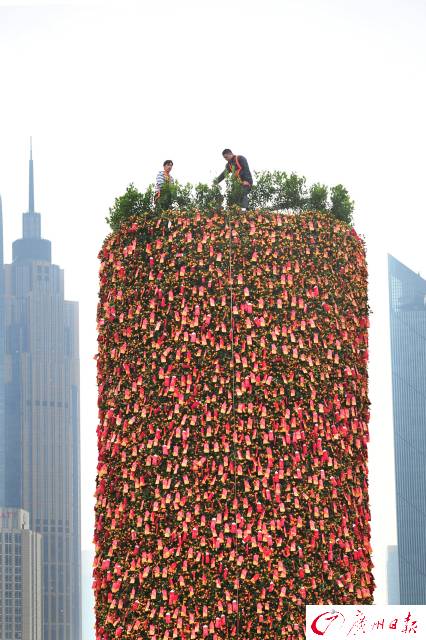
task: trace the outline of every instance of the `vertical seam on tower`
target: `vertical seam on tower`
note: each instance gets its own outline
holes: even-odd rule
[[[234,461],[234,501],[236,505],[236,516],[237,516],[237,459],[236,452],[237,438],[235,418],[235,372],[234,349],[234,332],[233,309],[233,282],[232,259],[232,227],[230,217],[228,213],[229,241],[229,275],[230,297],[230,320],[231,342],[231,359],[232,381],[232,417],[233,427],[232,432],[233,444],[232,448]],[[236,619],[236,637],[238,640],[239,634],[239,578],[236,571],[237,588],[236,601],[237,606]],[[237,561],[238,557],[238,532],[237,517],[235,518],[235,524],[236,528],[235,537],[235,563],[236,569],[238,565]]]

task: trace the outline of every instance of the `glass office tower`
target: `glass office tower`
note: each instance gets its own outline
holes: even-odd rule
[[[389,281],[393,403],[398,544],[400,604],[426,604],[426,546],[425,541],[426,519],[426,281],[394,258],[389,255]]]

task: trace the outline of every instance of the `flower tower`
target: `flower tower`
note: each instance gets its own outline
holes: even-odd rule
[[[100,296],[98,315],[99,452],[96,513],[94,586],[96,594],[97,640],[150,640],[304,639],[304,604],[339,603],[371,603],[374,585],[371,573],[367,454],[369,407],[367,388],[368,334],[367,272],[363,242],[351,228],[327,214],[309,212],[297,215],[234,210],[165,212],[129,222],[107,238],[100,253]]]

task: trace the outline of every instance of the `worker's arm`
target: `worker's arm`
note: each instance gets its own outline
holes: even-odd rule
[[[224,170],[214,181],[214,183],[219,183],[224,180],[224,179],[229,172],[229,169],[228,164],[227,164]]]

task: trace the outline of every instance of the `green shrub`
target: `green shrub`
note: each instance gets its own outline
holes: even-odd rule
[[[109,216],[106,220],[114,231],[125,221],[135,216],[142,216],[148,211],[152,211],[154,204],[154,189],[150,184],[145,193],[141,194],[131,182],[124,194],[116,198],[113,207],[109,209]]]
[[[211,186],[201,183],[194,186],[189,183],[182,185],[177,181],[164,183],[159,197],[155,197],[154,185],[149,185],[145,193],[140,193],[133,184],[129,185],[124,195],[117,198],[106,219],[114,231],[123,223],[134,216],[143,216],[151,213],[176,209],[183,210],[194,209],[209,210],[238,205],[241,201],[241,184],[232,173],[226,178],[225,195],[221,192],[220,186],[214,182]],[[327,212],[350,225],[353,225],[352,217],[354,205],[345,187],[339,184],[330,189],[325,185],[316,182],[308,190],[305,177],[293,173],[289,174],[283,171],[255,171],[255,182],[249,194],[250,209],[291,210],[297,212],[307,210]]]
[[[311,186],[308,199],[308,206],[310,210],[323,212],[327,211],[328,205],[328,187],[319,183],[315,183],[315,184]]]
[[[218,184],[214,184],[210,186],[206,184],[200,183],[195,186],[194,206],[199,209],[208,209],[221,208],[224,200],[222,193]]]
[[[354,202],[350,198],[347,189],[340,184],[331,188],[331,205],[330,212],[338,219],[352,225],[352,216],[354,208]]]

